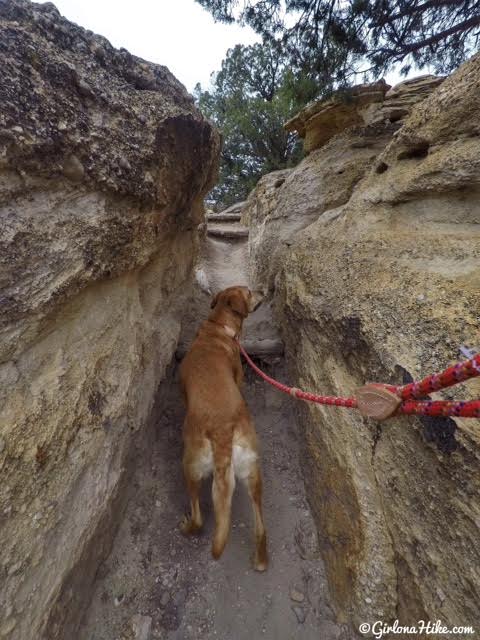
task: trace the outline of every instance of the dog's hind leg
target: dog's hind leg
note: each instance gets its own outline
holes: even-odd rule
[[[255,533],[255,541],[256,545],[254,563],[254,568],[258,571],[265,571],[267,567],[268,561],[266,535],[262,511],[262,482],[260,470],[257,462],[255,462],[246,480],[248,490],[252,503],[254,513]]]
[[[187,490],[190,498],[191,508],[190,519],[185,516],[179,527],[185,535],[197,533],[202,527],[203,523],[200,507],[199,496],[202,476],[192,463],[187,453],[183,460],[184,473]]]
[[[215,517],[215,526],[214,537],[212,545],[212,555],[216,560],[220,557],[224,549],[229,535],[231,516],[231,507],[232,497],[235,485],[235,479],[231,457],[232,448],[231,439],[229,443],[225,442],[221,446],[218,442],[214,447],[214,473],[212,487],[212,495]]]
[[[231,464],[215,471],[212,486],[212,494],[215,516],[215,528],[214,537],[212,545],[212,555],[217,560],[222,554],[226,544],[230,530],[231,512],[231,504],[235,481],[232,465]]]

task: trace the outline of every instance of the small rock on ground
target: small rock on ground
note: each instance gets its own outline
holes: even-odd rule
[[[131,621],[131,625],[134,636],[134,640],[150,640],[151,636],[151,632],[152,618],[149,616],[145,616],[137,614],[132,617]]]
[[[290,597],[293,601],[298,602],[300,603],[304,601],[304,594],[295,589],[291,589],[290,593]]]

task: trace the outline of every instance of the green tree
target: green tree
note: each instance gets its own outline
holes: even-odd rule
[[[228,51],[220,71],[213,75],[212,88],[204,91],[199,84],[195,89],[195,96],[200,109],[215,123],[222,133],[223,141],[219,182],[209,196],[218,207],[227,206],[246,197],[261,176],[271,171],[287,167],[297,163],[301,156],[301,146],[294,135],[284,130],[283,124],[319,90],[315,82],[299,75],[295,78],[287,63],[287,57],[278,43],[273,41],[262,45],[245,46],[239,45]]]
[[[363,63],[373,76],[378,77],[392,67],[401,64],[403,73],[407,73],[412,65],[420,68],[431,65],[438,73],[447,73],[478,49],[480,34],[480,2],[476,0],[353,0],[241,0],[196,0],[211,12],[216,20],[227,22],[238,21],[251,26],[266,40],[279,40],[288,54],[293,68],[311,77],[320,76],[326,85],[333,76],[337,85],[350,82]]]

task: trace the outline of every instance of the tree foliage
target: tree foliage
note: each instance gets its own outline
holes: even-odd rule
[[[348,82],[364,62],[374,77],[378,76],[399,63],[406,74],[412,65],[420,68],[431,65],[438,73],[448,73],[478,48],[480,31],[480,1],[472,0],[218,0],[196,0],[211,12],[216,20],[227,22],[239,21],[252,27],[266,40],[278,40],[289,54],[293,68],[305,73],[321,76],[326,84],[333,77],[337,83]]]
[[[220,71],[213,75],[212,87],[204,91],[199,84],[195,89],[195,96],[201,111],[216,124],[223,136],[223,144],[219,182],[210,196],[217,206],[227,206],[246,197],[261,176],[271,171],[296,164],[301,157],[301,146],[294,135],[285,131],[282,125],[319,90],[315,82],[300,76],[294,77],[287,64],[288,58],[277,42],[248,46],[239,45],[228,51]]]
[[[478,48],[480,33],[480,0],[196,0],[211,12],[217,21],[246,23],[262,36],[262,43],[250,47],[238,46],[229,51],[220,71],[214,76],[212,89],[205,91],[197,85],[196,93],[199,106],[219,127],[224,137],[220,182],[213,194],[215,201],[225,204],[244,198],[260,176],[269,171],[285,167],[298,161],[300,152],[294,138],[283,129],[284,122],[313,98],[326,95],[332,91],[356,82],[378,77],[396,66],[406,75],[412,67],[433,67],[437,73],[449,73]]]

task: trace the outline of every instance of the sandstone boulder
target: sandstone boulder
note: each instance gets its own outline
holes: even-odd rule
[[[0,47],[3,79],[0,85],[0,310],[0,536],[0,637],[31,640],[73,637],[96,570],[107,551],[122,512],[122,489],[129,476],[129,449],[149,420],[156,389],[175,350],[180,328],[183,298],[189,285],[196,248],[196,228],[203,216],[203,198],[215,178],[220,137],[194,107],[192,98],[166,68],[148,63],[123,50],[117,51],[106,40],[64,20],[52,4],[35,4],[22,0],[7,0],[0,3]]]
[[[364,84],[353,87],[336,94],[326,101],[316,101],[309,105],[285,124],[285,130],[292,132],[297,132],[300,137],[304,139],[304,149],[307,153],[322,146],[336,134],[349,127],[363,124],[371,110],[375,110],[383,101],[386,93],[390,87],[383,79],[373,84]]]
[[[406,80],[394,86],[387,92],[383,104],[376,111],[372,113],[371,121],[381,121],[388,120],[395,122],[404,119],[410,112],[414,104],[423,100],[437,87],[443,82],[444,78],[442,77],[430,75],[425,75]]]
[[[480,58],[478,54],[415,106],[398,131],[387,123],[373,145],[362,146],[362,140],[371,140],[372,125],[343,132],[309,155],[289,176],[265,206],[265,185],[273,183],[275,176],[265,177],[250,198],[250,249],[260,262],[254,273],[261,284],[267,283],[276,303],[290,369],[290,385],[330,395],[351,395],[368,380],[401,384],[439,370],[459,359],[459,345],[478,346],[480,271],[480,181],[479,112]],[[479,495],[480,487],[480,422],[475,420],[398,417],[381,424],[363,418],[355,411],[299,403],[305,450],[305,477],[317,521],[320,544],[339,618],[355,622],[399,619],[404,625],[419,620],[440,620],[448,626],[476,623],[480,598]],[[449,391],[433,394],[432,398],[453,397],[469,399],[480,395],[479,379]],[[299,197],[299,185],[308,170],[308,197]],[[363,167],[357,167],[356,154],[364,150]]]
[[[347,129],[353,127],[378,123],[393,123],[404,119],[410,112],[414,104],[421,101],[443,82],[443,77],[425,75],[401,82],[392,88],[382,80],[372,84],[359,85],[336,94],[326,101],[317,101],[309,105],[284,125],[287,130],[298,134],[304,141],[304,151],[308,153],[323,146],[334,136]]]
[[[285,253],[288,249],[296,232],[317,220],[320,215],[335,216],[338,209],[348,201],[355,187],[390,140],[394,129],[390,124],[382,124],[363,128],[355,128],[332,139],[323,147],[312,152],[296,168],[273,172],[263,177],[248,199],[243,211],[242,220],[250,226],[249,243],[249,262],[252,281],[268,289],[272,290]]]

